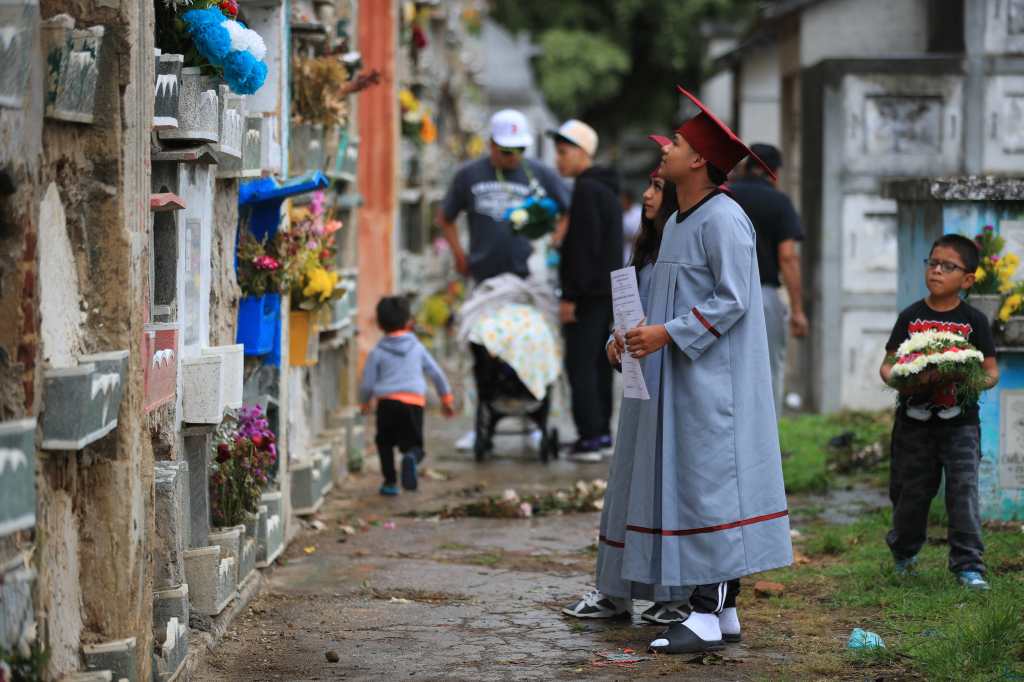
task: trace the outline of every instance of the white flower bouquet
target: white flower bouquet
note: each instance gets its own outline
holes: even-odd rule
[[[972,403],[977,401],[986,384],[987,376],[982,366],[984,355],[958,334],[944,331],[923,331],[914,333],[900,345],[895,354],[895,362],[891,374],[891,383],[899,390],[911,390],[937,384],[955,384],[958,404]]]

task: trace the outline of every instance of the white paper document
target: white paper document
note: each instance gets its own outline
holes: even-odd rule
[[[615,329],[622,334],[644,322],[644,312],[639,293],[635,267],[631,266],[610,272],[611,282],[613,310]],[[624,397],[643,400],[650,399],[639,360],[624,352],[621,359]]]

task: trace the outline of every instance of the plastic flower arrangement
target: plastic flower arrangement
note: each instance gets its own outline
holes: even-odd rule
[[[402,116],[401,121],[401,128],[402,134],[419,144],[433,144],[437,140],[438,132],[429,109],[425,107],[412,91],[408,89],[402,89],[399,93],[399,103]]]
[[[246,229],[240,239],[238,249],[237,272],[238,282],[244,296],[261,296],[267,293],[279,293],[286,284],[286,265],[279,253],[280,237],[269,243],[259,241]]]
[[[380,82],[380,71],[374,70],[364,73],[354,74],[338,55],[327,55],[314,58],[297,57],[293,60],[292,79],[292,118],[299,123],[319,123],[325,126],[344,126],[348,120],[349,110],[346,98]]]
[[[313,196],[309,207],[293,208],[289,213],[291,229],[283,233],[285,241],[281,251],[288,256],[287,285],[290,289],[292,310],[317,310],[345,292],[338,287],[339,275],[333,268],[336,252],[334,243],[336,232],[343,226],[340,221],[328,218],[325,212],[323,192],[317,192]]]
[[[1012,288],[1003,300],[998,316],[999,320],[1004,323],[1008,322],[1010,318],[1020,311],[1024,305],[1024,283],[1019,283]]]
[[[246,406],[241,409],[235,418],[226,419],[215,435],[213,458],[209,483],[212,523],[222,527],[242,524],[245,520],[245,512],[256,513],[263,487],[269,482],[277,461],[276,438],[260,406]]]
[[[520,206],[508,209],[503,218],[512,223],[513,229],[518,233],[532,240],[539,238],[553,231],[558,209],[557,203],[549,197],[535,194],[526,199]]]
[[[266,53],[266,47],[261,35],[231,17],[237,16],[238,8],[236,0],[225,0],[219,4],[187,11],[182,16],[187,33],[192,40],[196,51],[211,65],[219,70],[232,91],[239,94],[253,94],[264,84],[267,74],[267,65],[262,61]]]
[[[942,383],[955,383],[958,404],[972,403],[977,400],[985,386],[987,377],[982,366],[983,354],[967,342],[963,336],[951,332],[935,331],[924,331],[911,334],[910,338],[903,342],[897,350],[891,376],[894,387],[901,389],[919,388],[927,379],[938,380]]]
[[[1003,255],[1002,252],[1005,246],[1005,240],[997,234],[992,226],[988,225],[975,237],[975,241],[978,246],[980,254],[980,264],[975,273],[975,283],[970,290],[970,294],[979,295],[992,295],[1009,292],[1014,286],[1012,278],[1020,264],[1020,259],[1016,254],[1010,253]]]

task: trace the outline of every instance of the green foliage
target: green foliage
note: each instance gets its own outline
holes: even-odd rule
[[[0,664],[6,665],[9,669],[11,682],[41,682],[45,679],[44,674],[49,658],[49,652],[37,641],[30,646],[27,655],[14,651],[8,651],[0,646]],[[4,677],[0,672],[0,680]]]
[[[803,415],[782,418],[779,423],[779,432],[781,448],[784,454],[783,471],[787,492],[824,492],[830,486],[830,476],[828,470],[828,443],[835,436],[852,431],[855,435],[851,448],[861,448],[885,440],[892,429],[892,412],[845,412],[831,415]]]
[[[491,16],[514,32],[528,31],[543,51],[534,65],[544,96],[560,118],[579,117],[593,125],[604,139],[613,139],[630,127],[641,131],[669,129],[674,123],[679,102],[675,83],[697,89],[708,65],[704,58],[706,42],[701,29],[706,21],[729,23],[742,31],[750,21],[757,4],[755,0],[568,0],[559,3],[547,0],[499,0],[492,3]]]
[[[543,33],[540,40],[542,52],[538,62],[541,85],[549,104],[554,110],[567,115],[577,109],[587,109],[615,96],[620,90],[631,65],[630,55],[612,41],[600,35],[579,31],[555,29]]]

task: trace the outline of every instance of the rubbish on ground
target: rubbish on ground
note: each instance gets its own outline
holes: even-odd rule
[[[885,648],[884,642],[880,636],[873,632],[864,630],[860,628],[855,628],[851,633],[847,645],[847,649],[864,649]]]
[[[404,598],[394,597],[389,598],[389,603],[393,603],[408,604],[413,602],[408,599]]]
[[[633,649],[625,649],[620,652],[600,651],[595,654],[604,661],[595,661],[594,665],[598,667],[602,667],[610,663],[613,664],[626,665],[638,663],[650,659],[648,656],[637,655]]]
[[[811,562],[810,558],[803,554],[799,552],[794,550],[793,555],[794,564],[799,565],[803,565],[810,564]]]
[[[310,555],[316,552],[318,547],[314,546],[306,546],[303,550],[305,554]]]
[[[354,527],[350,525],[340,525],[340,530],[347,535],[353,535],[357,532]]]
[[[426,468],[422,470],[422,476],[429,480],[438,481],[445,481],[450,480],[450,476],[447,473],[441,472],[431,468]]]
[[[709,652],[705,652],[687,660],[687,663],[703,665],[714,665],[719,664],[725,661],[724,657],[718,654]]]
[[[785,586],[781,583],[765,581],[756,581],[754,588],[754,592],[757,597],[766,598],[774,596],[781,596],[785,590]]]
[[[602,479],[591,481],[579,481],[570,489],[555,490],[541,494],[520,496],[518,492],[512,489],[505,489],[501,495],[491,495],[456,506],[447,506],[439,512],[441,517],[445,519],[471,517],[494,518],[529,518],[535,516],[555,515],[565,513],[601,511],[607,483]],[[438,514],[437,510],[423,512],[410,512],[409,515],[422,517]]]
[[[321,531],[326,528],[326,524],[322,521],[318,519],[313,519],[310,523],[311,528],[317,531]]]
[[[796,529],[792,529],[791,528],[790,533],[792,539],[796,539],[802,537],[802,533],[798,530]]]
[[[334,650],[330,650],[325,653],[325,657],[328,662],[332,663],[336,663],[340,661],[340,657],[338,653]]]
[[[383,527],[384,529],[393,530],[397,527],[394,521],[388,521],[383,523]]]

